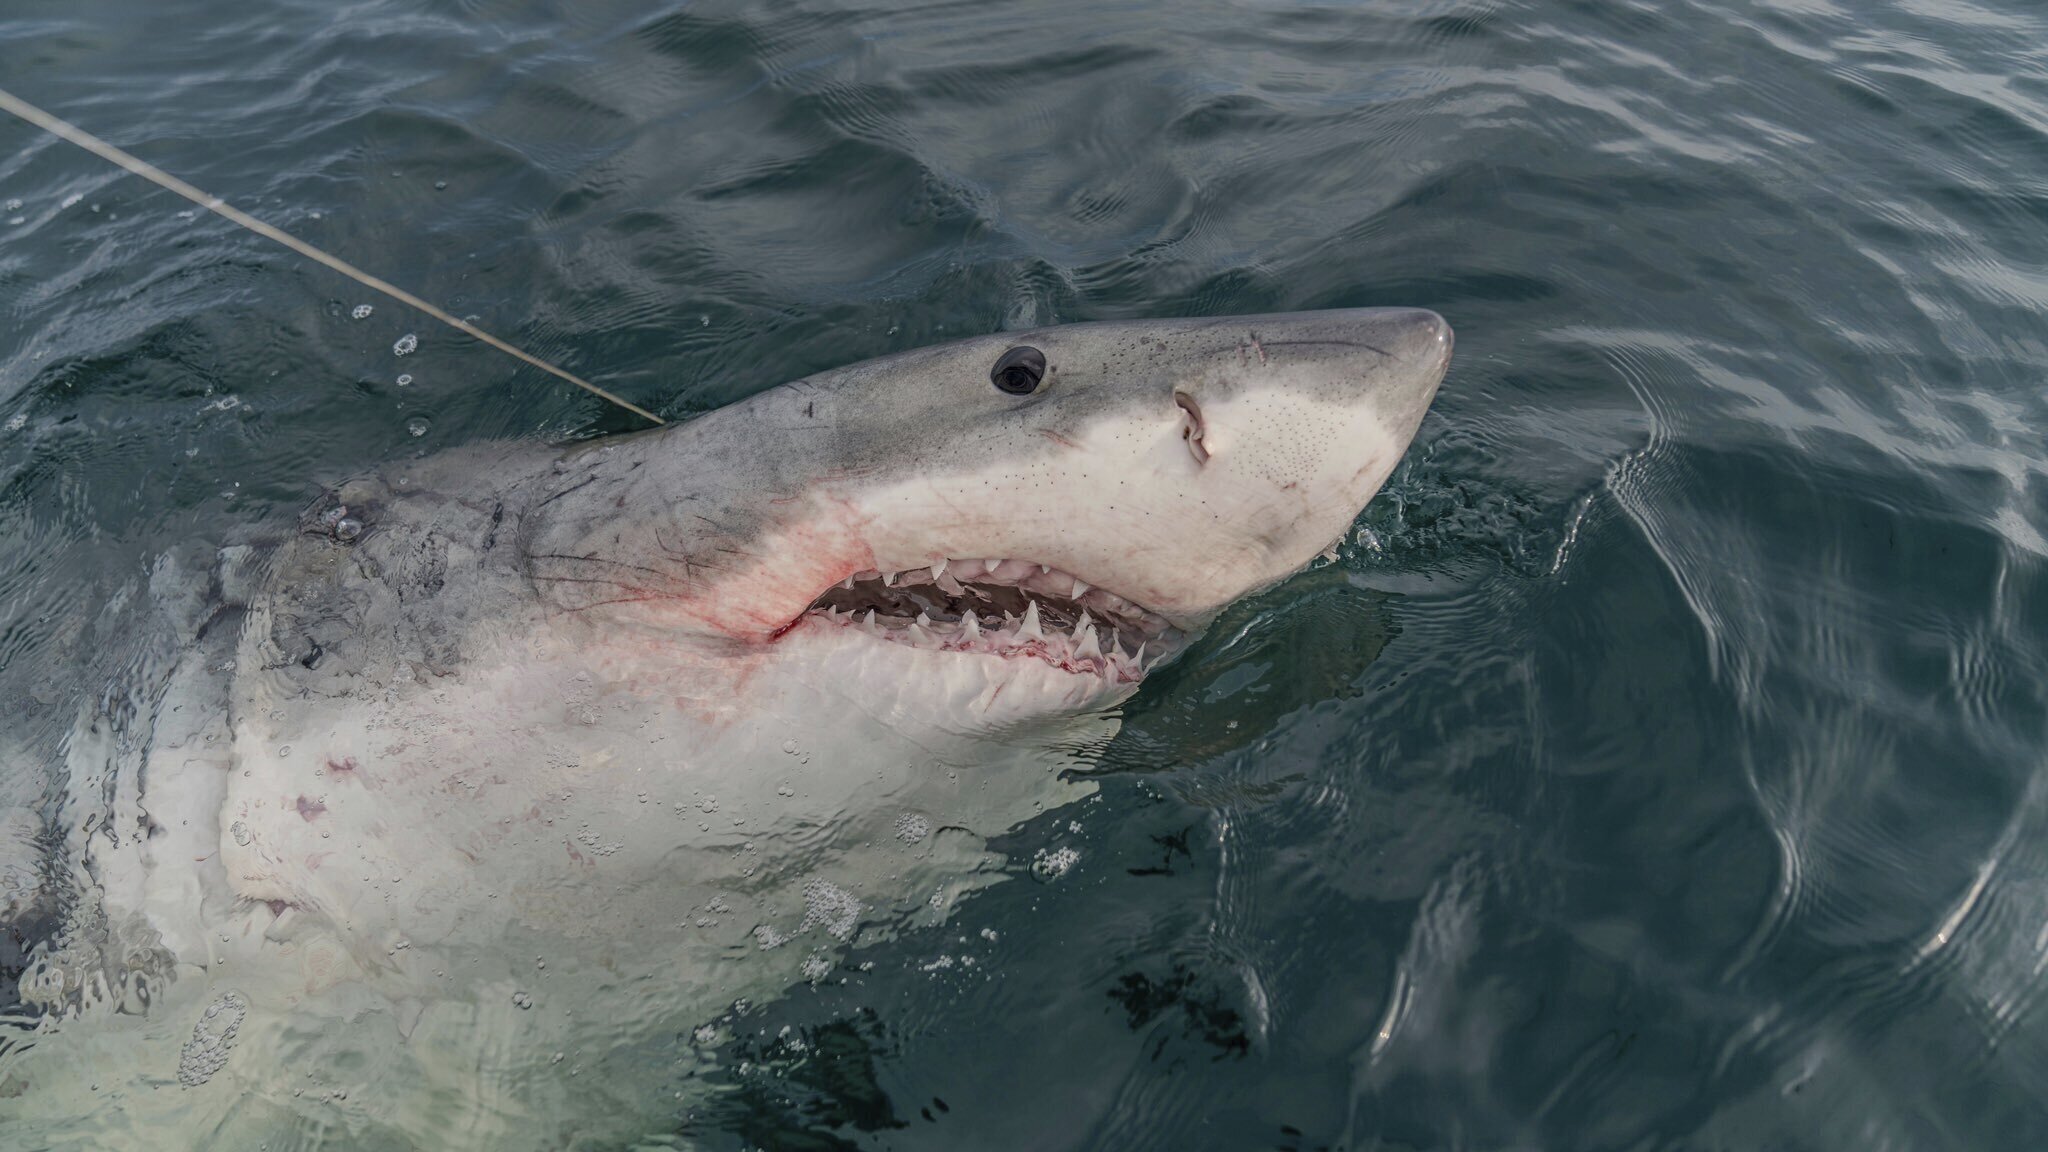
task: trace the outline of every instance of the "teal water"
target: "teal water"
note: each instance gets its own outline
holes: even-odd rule
[[[1071,871],[989,888],[943,928],[874,949],[866,977],[765,1007],[732,1043],[717,1102],[676,1121],[704,1149],[2016,1149],[2048,1145],[2048,525],[2041,494],[2048,467],[2048,13],[2027,2],[1134,4],[214,3],[105,0],[0,11],[0,84],[663,414],[682,418],[811,371],[959,335],[1054,321],[1395,304],[1434,307],[1459,328],[1458,360],[1416,445],[1339,560],[1241,606],[1132,704],[1093,801],[1020,828],[1011,855],[1075,848]],[[627,418],[19,124],[0,124],[0,712],[16,736],[51,736],[75,715],[59,684],[109,674],[108,596],[180,539],[290,524],[322,481],[413,453],[491,437],[571,438],[632,428]],[[16,806],[47,801],[42,780],[0,781]],[[34,919],[0,945],[10,984]]]

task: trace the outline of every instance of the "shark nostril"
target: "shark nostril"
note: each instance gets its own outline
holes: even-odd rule
[[[1183,411],[1182,436],[1198,465],[1207,464],[1210,454],[1204,442],[1205,428],[1201,411],[1194,399],[1186,393],[1175,390],[1174,403]]]

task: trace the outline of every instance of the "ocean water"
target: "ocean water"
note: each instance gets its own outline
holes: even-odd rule
[[[1339,558],[1241,606],[1131,703],[1089,801],[1022,826],[1003,845],[1016,861],[1062,860],[976,894],[946,926],[872,948],[866,976],[766,1005],[733,1034],[710,1103],[677,1120],[677,1139],[703,1149],[2020,1149],[2048,1145],[2048,324],[2048,10],[2025,0],[1622,2],[775,3],[84,0],[0,10],[0,83],[230,200],[674,419],[813,371],[954,336],[1057,321],[1395,304],[1436,308],[1459,329],[1458,358],[1420,437]],[[492,437],[575,438],[631,429],[634,420],[20,124],[0,128],[0,720],[22,741],[57,739],[84,683],[110,677],[109,601],[176,543],[218,529],[288,526],[323,482],[409,455]],[[0,934],[0,983],[11,984],[39,927],[32,916]],[[52,804],[49,780],[0,780],[14,806]]]

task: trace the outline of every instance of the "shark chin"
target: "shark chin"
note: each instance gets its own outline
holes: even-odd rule
[[[0,1049],[0,1135],[9,1146],[152,1148],[328,1139],[364,1146],[543,1148],[667,1133],[737,1010],[809,983],[845,979],[864,947],[944,921],[961,898],[1016,871],[989,841],[1092,789],[1076,774],[1116,732],[1116,709],[1232,602],[1295,573],[1343,536],[1405,452],[1450,363],[1451,329],[1426,310],[1375,309],[1077,325],[989,335],[856,364],[781,386],[677,426],[570,447],[479,444],[346,479],[324,493],[287,537],[161,558],[148,623],[162,671],[125,752],[83,727],[66,754],[79,807],[42,869],[69,893],[21,981],[35,1042]]]

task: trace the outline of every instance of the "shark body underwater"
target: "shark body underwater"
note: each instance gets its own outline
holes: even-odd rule
[[[1075,324],[973,338],[831,370],[664,429],[570,446],[500,443],[459,448],[337,484],[281,543],[210,548],[204,564],[160,563],[149,589],[172,646],[140,747],[112,750],[84,716],[65,749],[71,807],[38,869],[65,904],[20,981],[32,1026],[0,1055],[0,1143],[8,1147],[606,1147],[677,1128],[677,1084],[719,1012],[843,972],[861,945],[944,919],[958,897],[1007,874],[986,841],[1090,789],[1072,774],[1116,729],[1115,707],[1229,603],[1298,571],[1345,533],[1405,452],[1450,362],[1451,329],[1427,310],[1361,309],[1247,317]]]

